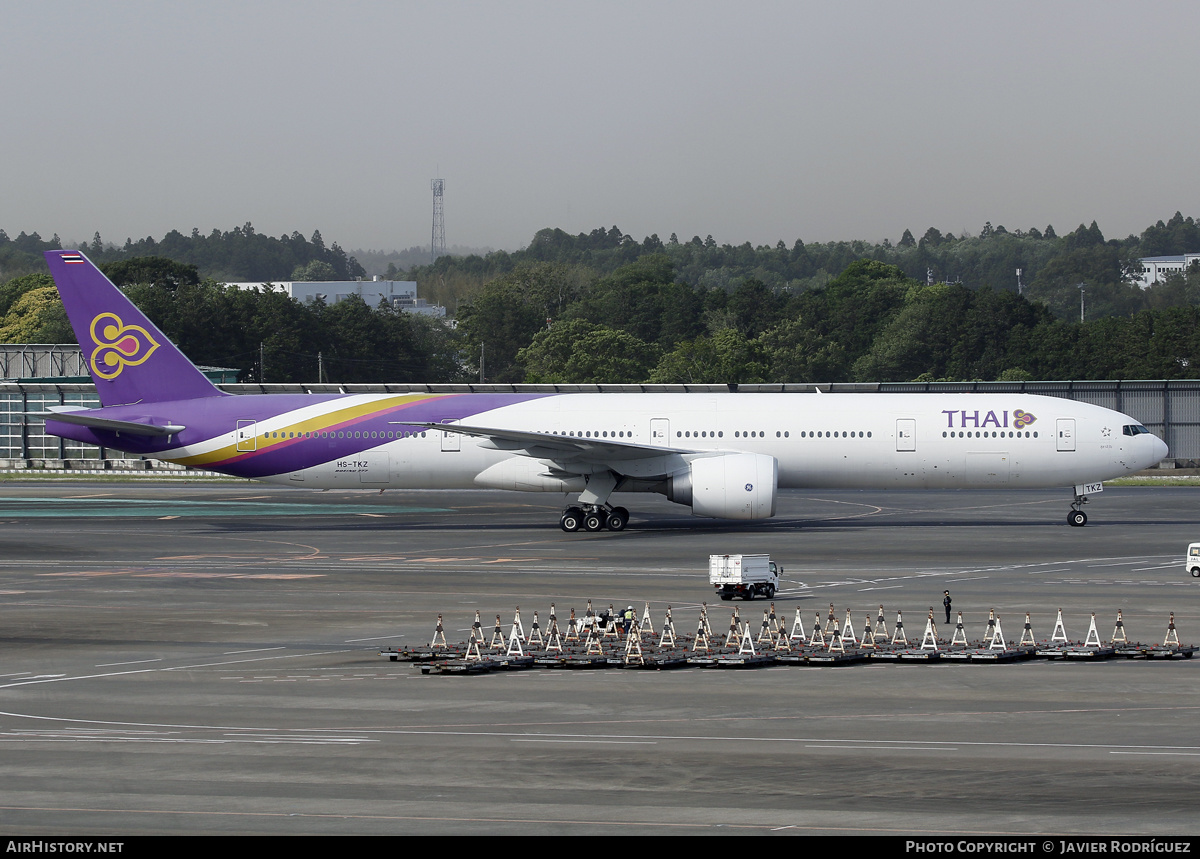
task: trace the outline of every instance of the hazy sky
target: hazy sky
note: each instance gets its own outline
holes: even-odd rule
[[[1095,218],[1107,237],[1125,236],[1177,211],[1200,217],[1200,77],[1195,60],[1200,8],[1197,2],[964,2],[485,2],[215,2],[72,2],[0,0],[0,74],[4,120],[0,128],[0,228],[88,241],[97,230],[108,241],[252,224],[262,233],[321,232],[346,248],[401,249],[430,242],[433,176],[444,177],[447,243],[515,249],[546,225],[577,232],[614,224],[637,237],[711,235],[720,243],[899,238],[905,228],[977,233],[986,220],[1013,229],[1052,224],[1060,234]]]

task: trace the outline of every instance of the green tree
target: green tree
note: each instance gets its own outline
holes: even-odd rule
[[[12,303],[0,324],[0,343],[69,343],[75,340],[57,291],[53,286],[35,288],[25,292]]]
[[[664,355],[650,375],[649,381],[653,383],[751,383],[767,381],[768,360],[760,344],[735,329],[727,328],[712,335],[681,342],[674,350]]]
[[[291,274],[290,280],[308,282],[334,281],[339,279],[336,270],[330,263],[323,260],[313,260],[305,264],[296,267]]]
[[[510,273],[488,283],[470,303],[458,310],[459,331],[467,348],[469,362],[477,363],[482,349],[487,378],[492,381],[520,382],[526,374],[517,359],[517,353],[531,342],[535,334],[560,314],[582,289],[578,273],[569,267],[551,263],[533,263],[520,265]]]
[[[664,339],[672,341],[695,328],[699,302],[693,301],[690,288],[676,289],[674,285],[672,261],[666,254],[656,253],[643,256],[633,263],[622,266],[606,277],[600,279],[569,308],[566,315],[623,330],[644,342],[661,344]]]
[[[645,381],[655,363],[656,349],[626,332],[576,319],[555,324],[535,335],[530,345],[518,353],[517,360],[526,370],[525,381],[537,383],[629,383]]]
[[[164,288],[175,289],[184,284],[196,285],[200,281],[196,266],[161,257],[138,257],[105,264],[100,267],[109,280],[119,287],[137,283],[145,283]]]
[[[1014,366],[1015,360],[1009,345],[1010,332],[1048,321],[1050,316],[1012,293],[996,293],[990,290],[969,290],[959,285],[936,284],[931,286],[915,286],[910,290],[903,308],[896,313],[867,350],[854,364],[852,375],[862,381],[903,381],[926,377],[968,380],[996,378],[1004,369]]]
[[[13,278],[0,285],[0,317],[6,316],[11,307],[21,296],[33,290],[49,287],[54,289],[54,282],[49,274],[30,274]]]
[[[778,323],[785,304],[785,299],[773,293],[762,281],[748,277],[729,297],[727,307],[738,330],[749,337],[756,337],[764,331]]]
[[[774,382],[814,383],[819,382],[841,381],[847,378],[850,359],[838,340],[821,333],[799,318],[786,321],[763,334],[759,341],[769,368],[768,380]]]
[[[1024,369],[1018,368],[1009,368],[997,375],[996,381],[1005,382],[1018,382],[1033,381],[1033,375]]]

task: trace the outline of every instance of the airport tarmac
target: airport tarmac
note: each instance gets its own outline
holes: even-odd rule
[[[428,641],[440,612],[451,640],[464,640],[477,608],[486,623],[556,607],[560,620],[573,608],[650,604],[656,624],[669,603],[680,631],[693,632],[700,602],[727,621],[730,604],[715,600],[705,578],[709,553],[768,553],[786,568],[776,604],[783,617],[850,608],[858,619],[884,603],[889,628],[899,608],[913,630],[949,588],[973,638],[994,607],[1010,639],[1018,637],[1028,610],[1038,639],[1048,637],[1060,606],[1071,638],[1083,639],[1091,611],[1105,640],[1121,608],[1130,638],[1161,642],[1172,610],[1183,643],[1200,644],[1199,584],[1182,569],[1183,548],[1199,537],[1200,488],[1110,488],[1092,500],[1085,529],[1066,526],[1070,492],[783,492],[775,520],[742,524],[695,519],[656,496],[621,496],[634,513],[626,533],[565,534],[556,527],[562,496],[489,492],[317,492],[230,482],[170,483],[0,482],[0,828],[6,835],[267,834],[912,834],[930,840],[960,834],[1198,834],[1200,660],[858,666],[670,671],[531,671],[470,677],[429,676],[378,655],[380,648]],[[753,627],[765,603],[739,603]]]

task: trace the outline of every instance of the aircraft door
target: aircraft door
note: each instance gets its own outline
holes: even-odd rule
[[[1058,451],[1076,451],[1075,423],[1075,419],[1069,418],[1058,418],[1056,424],[1057,434],[1056,443]]]
[[[375,449],[364,451],[355,457],[361,461],[359,468],[359,481],[363,484],[386,484],[390,482],[390,475],[389,471],[390,459],[387,449]]]
[[[651,445],[655,446],[670,447],[670,440],[669,419],[651,419],[650,424],[650,441]]]
[[[915,419],[898,419],[896,423],[896,449],[898,452],[903,451],[916,451],[916,423]]]
[[[256,431],[256,422],[253,420],[238,420],[236,426],[236,450],[239,452],[248,452],[255,451],[257,438]]]

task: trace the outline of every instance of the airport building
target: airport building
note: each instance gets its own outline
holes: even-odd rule
[[[1143,289],[1164,281],[1172,275],[1182,275],[1191,264],[1200,263],[1200,252],[1178,255],[1149,257],[1140,259],[1141,272],[1140,276],[1134,282]]]
[[[445,306],[428,304],[427,300],[417,296],[417,283],[413,281],[388,281],[377,276],[370,280],[336,281],[227,282],[225,286],[248,290],[265,287],[283,292],[300,302],[305,303],[319,299],[328,304],[334,304],[355,295],[360,296],[369,307],[378,307],[381,302],[405,312],[443,319],[446,315]]]

